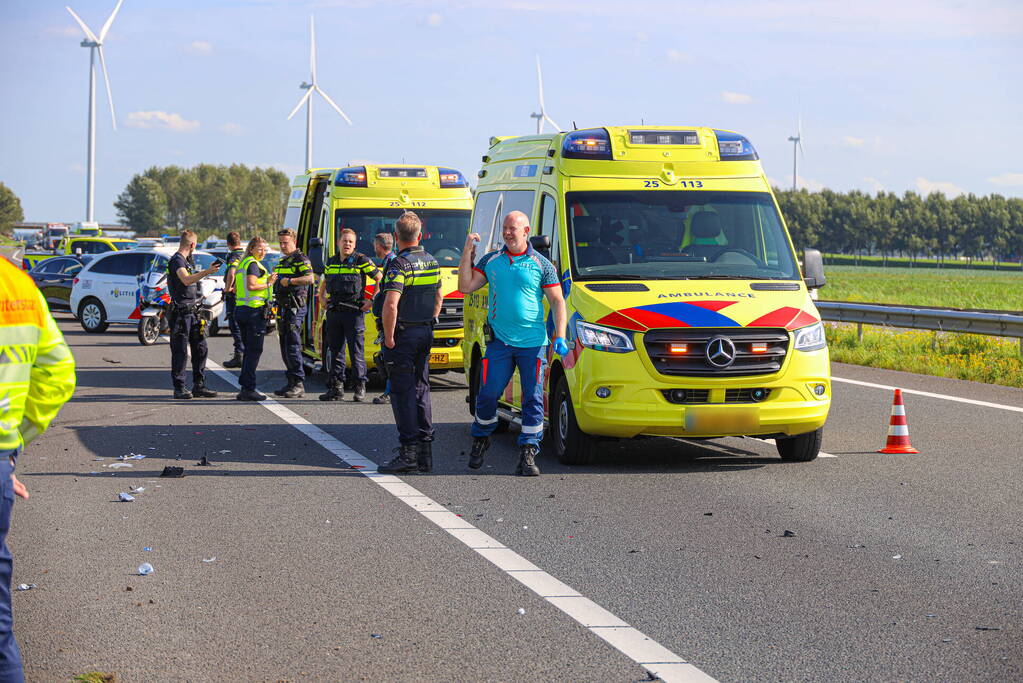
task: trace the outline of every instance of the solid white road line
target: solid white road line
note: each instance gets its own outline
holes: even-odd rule
[[[900,388],[903,394],[909,394],[941,399],[957,402],[1023,413],[1023,407],[1019,407],[941,394],[862,381],[836,377],[832,377],[832,381],[836,381],[851,384],[887,390],[892,391],[897,388]]]
[[[362,466],[356,471],[371,480],[516,580],[645,669],[667,683],[706,683],[716,681],[696,667],[565,584],[462,518],[454,514],[398,477],[377,472],[376,464],[268,396],[261,405],[348,464]],[[236,376],[215,363],[207,360],[207,366],[219,377],[235,387],[239,386]]]

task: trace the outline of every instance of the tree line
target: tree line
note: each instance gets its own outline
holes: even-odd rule
[[[1023,198],[1005,198],[996,194],[985,196],[961,195],[949,200],[943,193],[931,193],[925,197],[911,191],[903,194],[881,192],[874,196],[858,191],[843,193],[827,190],[816,192],[775,189],[779,205],[798,250],[809,247],[832,253],[935,258],[940,261],[960,258],[1000,260],[1018,259],[1023,253]]]
[[[274,231],[280,227],[290,188],[289,179],[284,173],[272,168],[250,168],[242,164],[222,165],[201,164],[191,168],[175,166],[160,167],[154,166],[134,176],[114,203],[121,223],[135,230],[140,235],[156,235],[188,228],[205,235],[216,234],[222,237],[228,231],[238,231],[244,239]]]

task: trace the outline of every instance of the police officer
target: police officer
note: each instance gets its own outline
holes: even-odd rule
[[[393,250],[394,242],[392,234],[381,232],[374,237],[374,249],[376,257],[382,261],[381,272],[387,272],[391,260],[397,255]],[[377,343],[382,347],[383,337],[382,310],[385,297],[378,287],[373,300],[372,309],[378,333]],[[374,398],[372,403],[379,404],[390,403],[390,381],[387,377],[384,393]],[[374,359],[378,369],[386,379],[386,367],[382,361],[382,353],[378,352]]]
[[[0,347],[8,347],[9,353],[0,354],[0,682],[20,683],[24,681],[20,652],[12,630],[11,584],[13,561],[6,542],[15,496],[28,499],[28,492],[14,474],[16,459],[26,445],[47,429],[61,407],[71,396],[75,387],[75,365],[73,357],[49,311],[45,300],[31,278],[0,256]]]
[[[378,285],[382,274],[367,256],[355,250],[358,237],[353,230],[346,228],[339,233],[337,242],[338,252],[327,261],[318,292],[320,306],[327,311],[325,323],[326,341],[325,351],[331,362],[327,392],[319,396],[320,401],[340,401],[343,395],[343,381],[345,374],[344,347],[348,348],[354,387],[353,401],[361,402],[365,398],[366,376],[366,365],[364,356],[365,312],[371,308],[371,302],[365,295],[367,278],[372,278]]]
[[[194,232],[187,229],[181,232],[179,248],[171,258],[168,267],[168,286],[171,304],[168,310],[170,328],[171,372],[175,399],[190,399],[194,397],[212,398],[217,396],[216,392],[206,388],[204,380],[205,363],[207,359],[206,322],[200,315],[199,308],[203,298],[199,284],[202,279],[217,272],[222,263],[216,262],[207,269],[193,273],[194,262],[192,256],[198,240]],[[190,392],[185,388],[186,372],[189,350],[191,351],[193,387]]]
[[[474,411],[475,417],[471,433],[474,438],[468,465],[475,470],[481,467],[491,434],[497,426],[497,401],[518,368],[522,398],[522,426],[518,439],[520,458],[516,473],[523,476],[537,476],[541,473],[535,462],[543,430],[544,404],[544,383],[548,341],[543,302],[545,295],[553,315],[555,332],[554,351],[563,356],[569,351],[566,341],[566,308],[557,271],[549,260],[534,251],[528,239],[530,229],[528,217],[519,210],[506,214],[502,225],[503,249],[487,253],[474,267],[475,243],[481,238],[476,233],[468,235],[459,266],[458,285],[460,291],[468,295],[489,283],[489,308],[487,320],[493,339],[488,338],[483,368],[482,382]]]
[[[267,242],[258,236],[249,241],[243,258],[237,266],[235,277],[236,307],[236,317],[243,340],[243,354],[241,371],[239,377],[240,391],[236,396],[236,400],[261,401],[266,399],[265,395],[256,390],[256,370],[261,356],[266,330],[266,318],[267,306],[274,282],[277,278],[276,274],[270,274],[261,262],[266,253]]]
[[[243,349],[243,343],[241,333],[235,318],[236,298],[234,289],[237,266],[245,254],[241,245],[239,232],[232,231],[227,234],[227,241],[230,252],[227,257],[227,268],[224,281],[224,300],[228,325],[233,341],[233,357],[222,364],[225,368],[240,368]]]
[[[381,289],[384,294],[383,315],[384,346],[383,357],[391,381],[391,404],[400,439],[397,456],[387,463],[378,467],[379,472],[396,473],[413,471],[428,472],[432,471],[432,445],[434,429],[432,424],[428,360],[433,338],[433,327],[442,305],[439,265],[435,258],[419,246],[422,224],[416,213],[406,212],[395,223],[395,233],[399,249],[398,255],[392,260],[382,282]]]
[[[309,285],[313,284],[314,278],[310,261],[297,247],[296,232],[286,227],[278,232],[279,245],[283,256],[275,269],[276,279],[273,291],[279,314],[278,329],[281,353],[286,369],[286,384],[274,392],[278,396],[286,398],[298,398],[304,395],[304,372],[301,333],[306,307]]]

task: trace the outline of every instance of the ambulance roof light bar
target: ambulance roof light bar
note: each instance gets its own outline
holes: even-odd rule
[[[562,147],[562,158],[568,158],[598,160],[612,160],[612,155],[609,132],[603,128],[596,128],[574,131],[565,135]]]
[[[457,169],[445,168],[438,168],[439,178],[439,184],[441,188],[468,188],[468,183],[464,176]]]
[[[367,175],[365,166],[359,166],[355,167],[349,167],[340,169],[337,173],[335,179],[335,185],[353,187],[367,187]]]
[[[739,134],[731,132],[719,130],[714,130],[718,142],[720,161],[754,161],[759,159],[757,152],[747,138]]]

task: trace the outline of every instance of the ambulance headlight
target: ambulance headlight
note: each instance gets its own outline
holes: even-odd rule
[[[584,347],[596,350],[617,353],[623,353],[633,351],[634,347],[631,334],[623,331],[579,321],[576,324],[576,337]]]
[[[467,188],[468,184],[463,175],[458,170],[447,168],[439,168],[439,186],[442,188]]]
[[[795,350],[804,351],[812,351],[821,349],[826,347],[825,333],[823,323],[818,323],[796,330],[794,336],[794,346]]]
[[[574,131],[565,136],[562,148],[562,158],[568,158],[599,160],[612,160],[612,154],[609,134],[605,128]]]
[[[758,155],[749,140],[743,136],[736,133],[714,129],[718,142],[720,161],[735,161],[758,160]]]
[[[367,175],[365,166],[351,167],[340,169],[337,173],[335,179],[335,185],[341,186],[358,187],[367,187]]]

